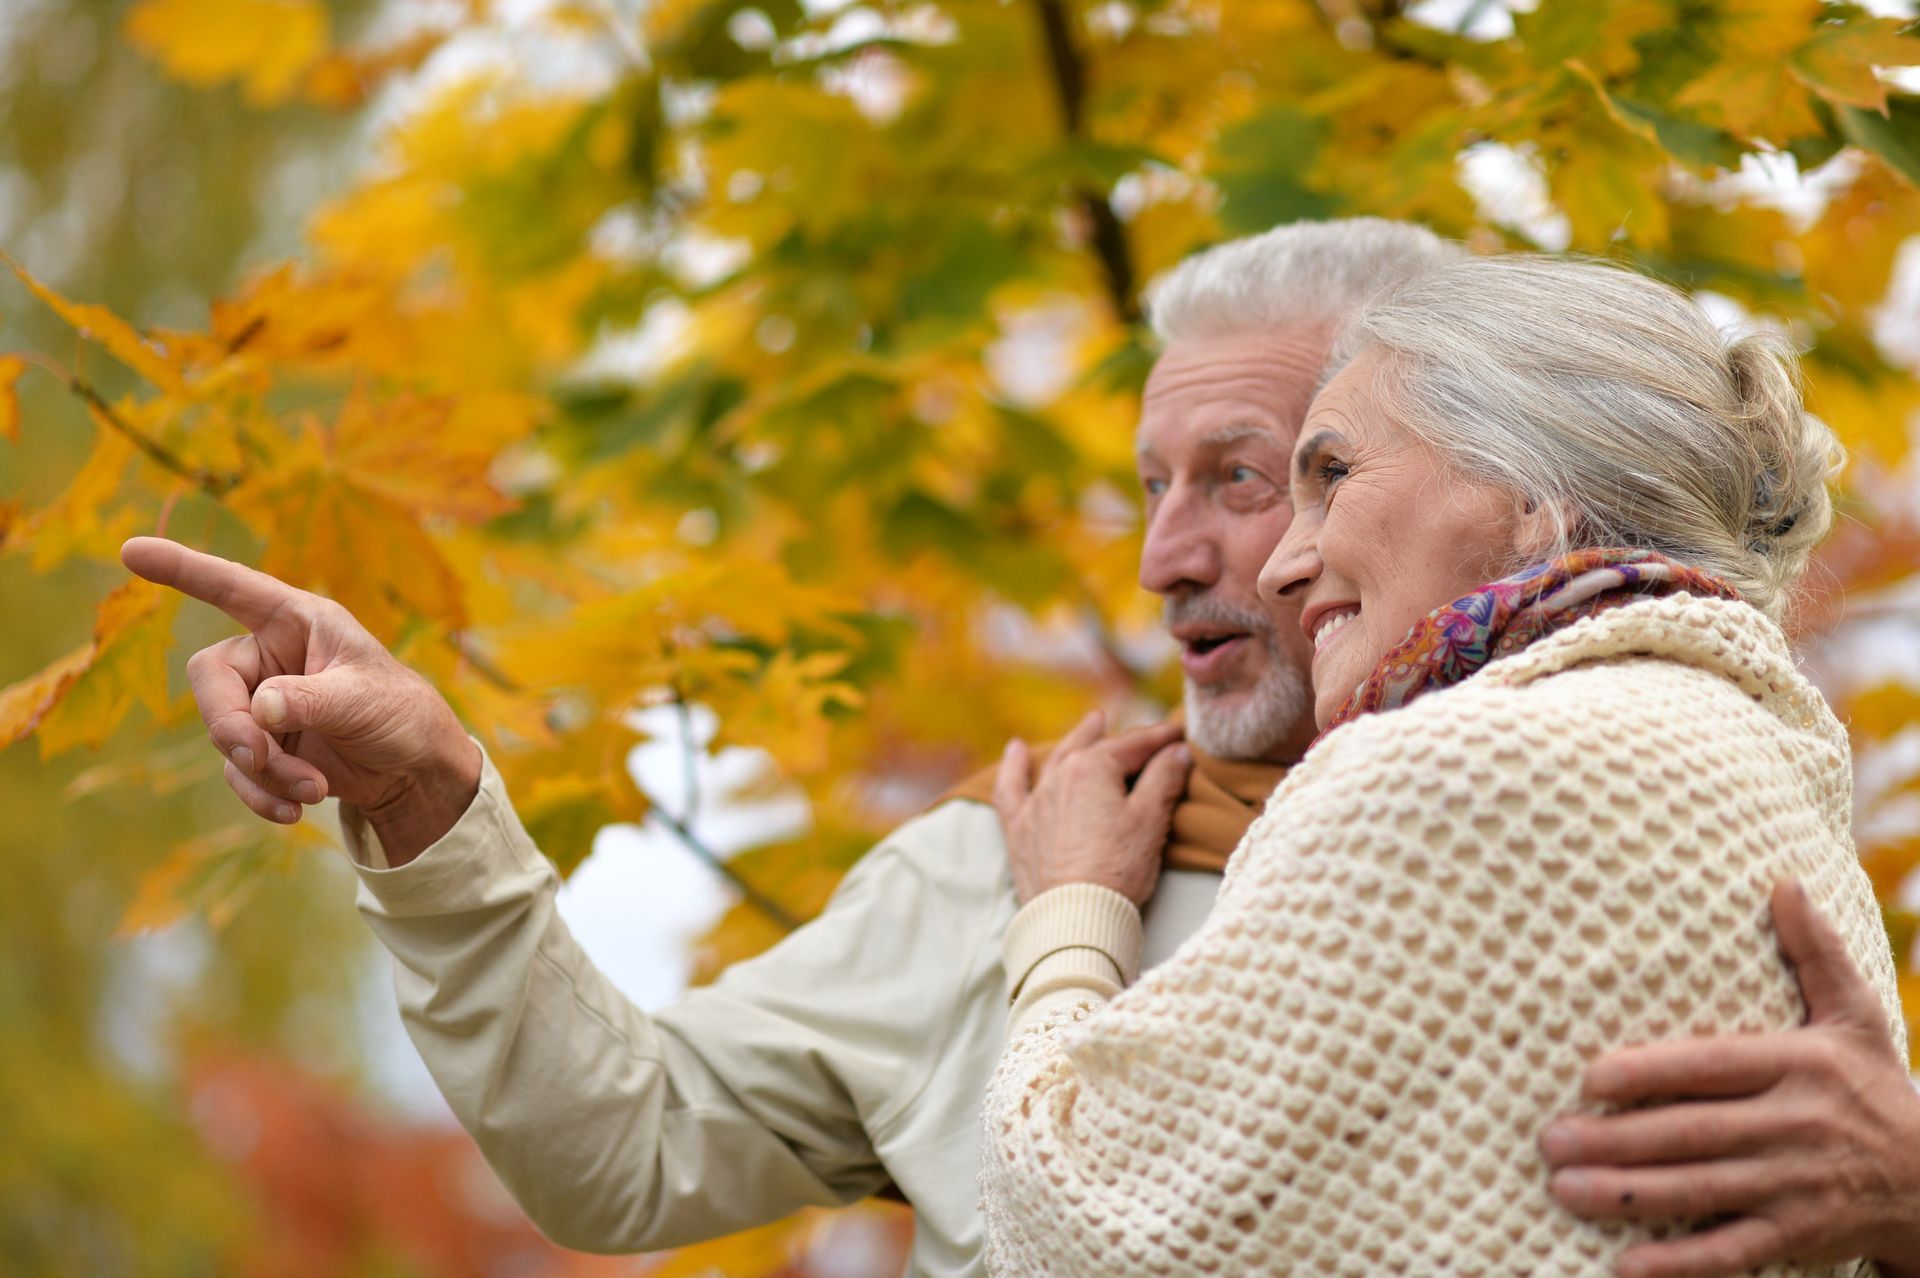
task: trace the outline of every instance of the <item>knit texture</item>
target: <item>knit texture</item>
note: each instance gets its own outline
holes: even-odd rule
[[[1683,1228],[1580,1221],[1551,1202],[1535,1139],[1552,1116],[1578,1110],[1582,1069],[1612,1047],[1690,1034],[1783,1029],[1801,1022],[1802,999],[1772,935],[1767,900],[1775,879],[1798,876],[1880,994],[1895,1038],[1905,1047],[1888,942],[1849,837],[1850,769],[1846,736],[1817,693],[1798,676],[1779,630],[1746,604],[1677,595],[1592,616],[1403,709],[1362,718],[1326,736],[1275,793],[1229,865],[1219,902],[1199,935],[1109,1003],[1093,991],[1014,1027],[988,1097],[983,1189],[991,1272],[1024,1275],[1314,1274],[1603,1275],[1626,1245]],[[1851,1264],[1774,1266],[1768,1274],[1851,1274]]]

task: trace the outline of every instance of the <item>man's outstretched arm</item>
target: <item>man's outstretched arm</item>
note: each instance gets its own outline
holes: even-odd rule
[[[1584,1079],[1588,1099],[1614,1108],[1608,1115],[1563,1117],[1541,1139],[1553,1196],[1574,1213],[1593,1219],[1694,1219],[1720,1222],[1689,1236],[1635,1247],[1621,1256],[1618,1272],[1628,1278],[1719,1278],[1780,1260],[1824,1261],[1866,1256],[1876,1260],[1886,1278],[1920,1278],[1920,1096],[1887,1029],[1884,1009],[1833,930],[1797,884],[1781,884],[1771,902],[1782,949],[1795,969],[1809,1012],[1805,1027],[1783,1033],[1712,1037],[1624,1049],[1596,1060]]]
[[[240,565],[156,538],[135,538],[122,552],[130,570],[223,610],[247,631],[195,654],[188,667],[194,694],[235,795],[261,818],[288,825],[322,797],[337,797],[362,884],[361,909],[396,958],[396,981],[406,1026],[449,1103],[536,1224],[557,1240],[587,1250],[632,1251],[675,1245],[777,1218],[800,1206],[854,1200],[886,1183],[848,1078],[904,1093],[941,1040],[897,1014],[906,1003],[941,1028],[958,974],[943,982],[914,969],[915,937],[934,931],[909,911],[923,894],[884,857],[851,876],[826,916],[672,1014],[652,1018],[633,1006],[581,952],[554,907],[558,877],[517,819],[497,775],[436,691],[387,652],[343,607]],[[871,1027],[876,1005],[892,1016],[890,1039]]]

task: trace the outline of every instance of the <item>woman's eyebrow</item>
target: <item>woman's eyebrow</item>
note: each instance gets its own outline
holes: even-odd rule
[[[1312,463],[1317,456],[1327,445],[1337,442],[1344,442],[1344,438],[1336,431],[1324,428],[1317,431],[1300,445],[1295,454],[1295,471],[1298,476],[1304,477],[1309,473]]]

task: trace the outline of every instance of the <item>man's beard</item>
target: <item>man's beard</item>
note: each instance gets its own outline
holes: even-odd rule
[[[1265,612],[1243,609],[1203,596],[1169,600],[1164,611],[1167,626],[1197,622],[1224,626],[1244,632],[1246,642],[1262,647],[1265,664],[1254,683],[1200,684],[1189,677],[1185,680],[1186,736],[1194,746],[1215,757],[1230,760],[1260,760],[1278,754],[1293,738],[1303,717],[1312,710],[1313,694],[1307,677],[1292,664],[1279,645],[1272,620]]]

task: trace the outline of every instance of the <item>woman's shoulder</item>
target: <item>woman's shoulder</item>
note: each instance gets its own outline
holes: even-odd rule
[[[1490,777],[1510,770],[1534,774],[1543,766],[1563,777],[1638,776],[1645,785],[1654,773],[1723,756],[1787,770],[1821,790],[1848,787],[1846,734],[1818,692],[1799,674],[1780,629],[1746,604],[1678,595],[1628,605],[1581,621],[1491,665],[1461,684],[1426,695],[1403,709],[1361,718],[1328,735],[1308,757],[1302,770],[1350,779],[1358,773],[1467,769]]]

